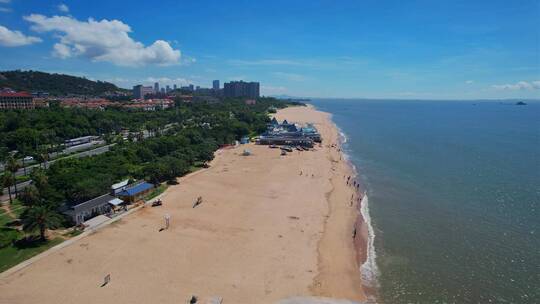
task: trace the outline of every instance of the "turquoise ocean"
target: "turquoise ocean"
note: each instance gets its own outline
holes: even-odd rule
[[[377,303],[540,303],[540,102],[530,102],[525,106],[518,106],[508,101],[436,101],[346,100],[317,99],[310,102],[319,109],[331,113],[343,136],[345,152],[358,171],[360,181],[368,195],[369,216],[373,230],[374,251],[369,254],[374,261],[367,271],[373,285],[377,286]]]

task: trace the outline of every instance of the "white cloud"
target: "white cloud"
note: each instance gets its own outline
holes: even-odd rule
[[[67,45],[59,43],[55,43],[53,47],[53,53],[55,56],[63,59],[71,57],[71,50]]]
[[[285,59],[262,59],[260,60],[229,60],[228,63],[232,65],[243,66],[249,66],[270,65],[289,65],[296,66],[305,65],[305,64],[297,61]]]
[[[492,85],[493,88],[500,90],[514,90],[512,91],[519,90],[531,90],[540,89],[540,80],[536,80],[538,81],[525,82],[527,81],[520,81],[514,84],[512,84]]]
[[[228,78],[229,81],[239,81],[247,79],[245,78],[247,77],[243,75],[239,75],[237,76],[233,76]]]
[[[0,25],[0,46],[11,47],[21,46],[35,43],[43,41],[39,37],[27,36],[19,31],[12,31],[5,27]]]
[[[184,86],[195,83],[192,80],[184,78],[176,77],[178,78],[160,77],[149,77],[142,81],[142,82],[146,84],[152,84],[156,82],[157,82],[162,86],[169,85],[171,86],[175,84],[178,86]]]
[[[472,84],[475,82],[472,80],[468,80],[464,82],[467,84]]]
[[[156,40],[153,44],[146,46],[140,42],[135,41],[128,35],[132,31],[130,26],[118,20],[105,20],[97,21],[91,18],[86,21],[80,21],[68,16],[57,16],[49,17],[38,14],[32,14],[23,18],[32,24],[32,30],[39,32],[55,32],[60,41],[54,45],[53,55],[61,58],[78,57],[83,57],[100,62],[109,62],[121,66],[167,65],[180,64],[181,52],[172,48],[169,43],[163,40]]]
[[[69,7],[65,4],[59,4],[57,7],[57,9],[61,12],[68,13],[69,11]]]
[[[275,95],[284,94],[288,92],[287,88],[282,86],[261,86],[261,93],[264,95]]]
[[[273,75],[279,78],[281,78],[290,81],[302,81],[306,80],[306,77],[302,75],[292,73],[278,72],[274,72]]]
[[[0,7],[0,12],[7,13],[12,12],[12,9],[4,7]]]
[[[11,0],[0,0],[0,3],[2,3],[6,4],[11,2]]]

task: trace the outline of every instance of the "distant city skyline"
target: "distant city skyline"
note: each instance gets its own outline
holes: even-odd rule
[[[8,0],[0,2],[0,70],[29,69],[73,75],[111,82],[123,88],[131,88],[136,85],[152,86],[159,81],[161,88],[189,85],[212,88],[212,81],[219,78],[223,83],[236,80],[259,81],[261,95],[355,98],[436,99],[540,98],[540,2],[535,0],[509,1],[366,2],[352,1],[315,1],[229,2],[238,9],[232,10],[215,1],[149,3],[139,1],[136,8],[127,0],[80,2],[71,1]],[[156,18],[141,18],[142,11]],[[179,21],[177,11],[186,12]]]

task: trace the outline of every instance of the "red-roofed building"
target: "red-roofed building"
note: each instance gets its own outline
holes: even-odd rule
[[[15,109],[34,109],[35,107],[33,100],[33,96],[26,92],[1,91],[0,94],[0,110]]]

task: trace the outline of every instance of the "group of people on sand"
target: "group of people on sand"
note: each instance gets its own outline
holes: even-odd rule
[[[301,176],[304,174],[302,170],[301,170],[299,174]],[[309,177],[309,174],[305,173],[307,174],[304,175]],[[314,174],[311,174],[311,177],[314,177]]]
[[[359,184],[353,177],[352,180],[350,175],[348,176],[344,175],[344,179],[346,176],[346,183],[348,186],[352,186],[356,191],[357,194],[358,192],[358,196],[357,201],[360,202],[362,198],[362,196],[359,192]],[[354,192],[351,196],[350,203],[351,208],[353,205],[355,193]]]

